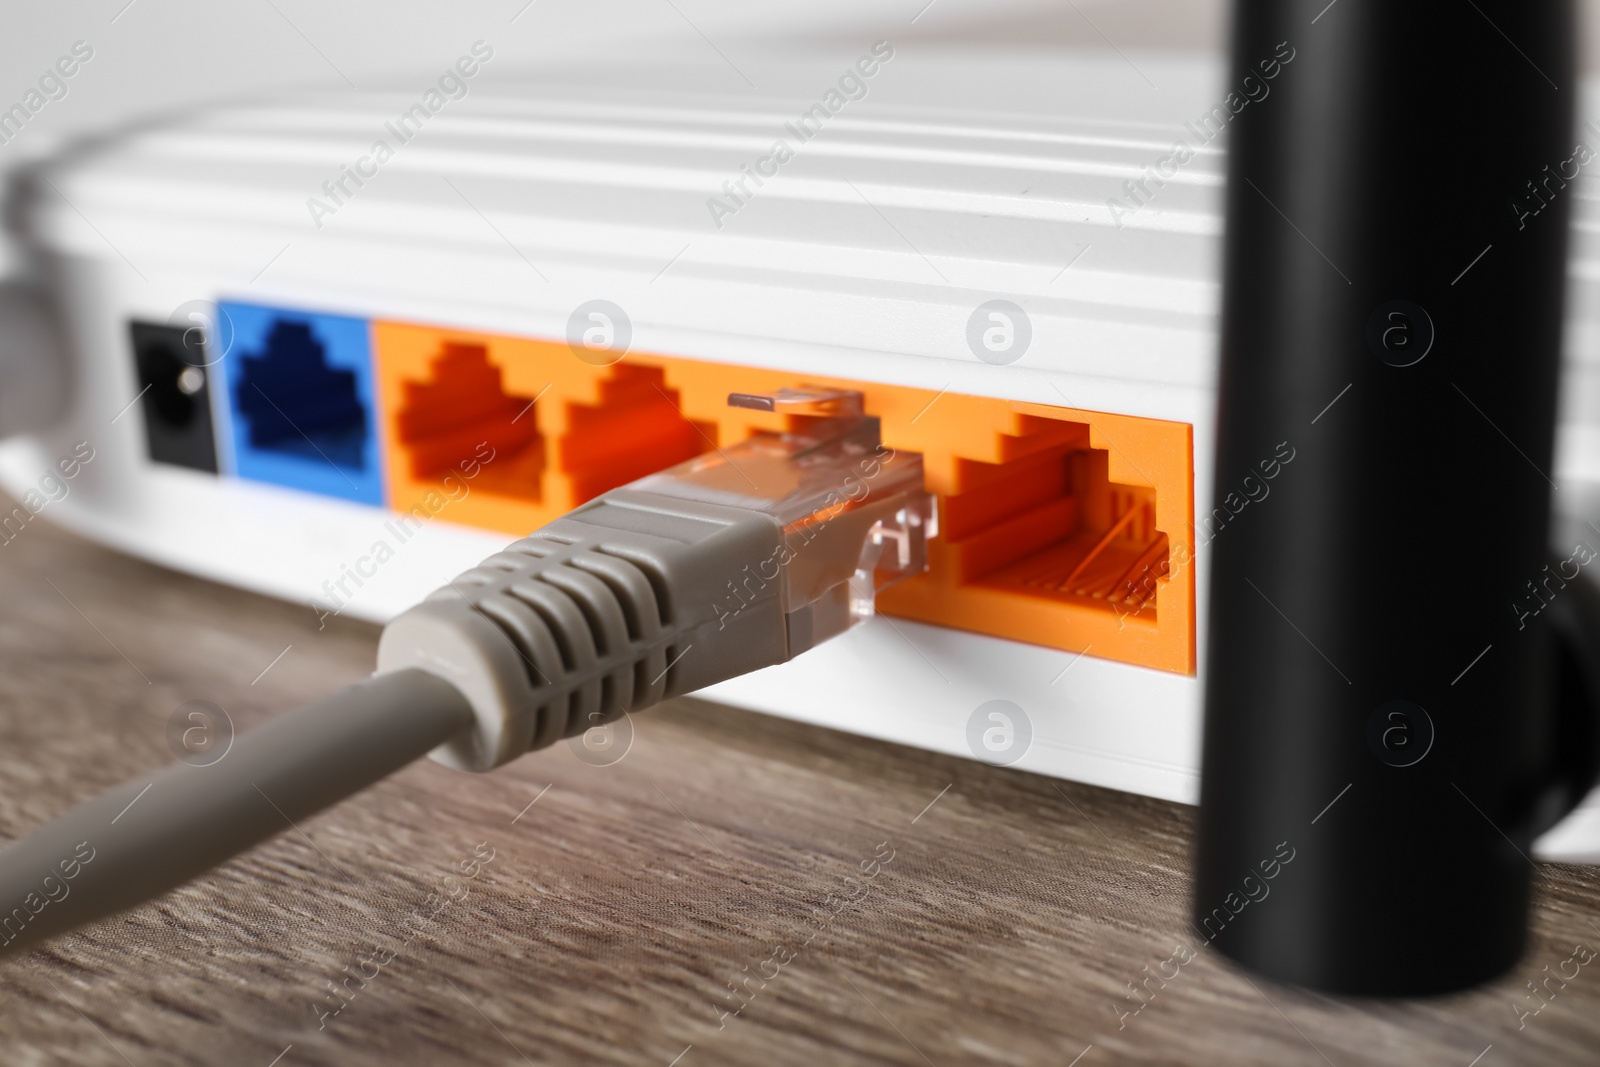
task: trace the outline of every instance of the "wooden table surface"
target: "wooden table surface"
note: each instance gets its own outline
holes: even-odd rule
[[[1250,979],[1203,947],[1186,924],[1193,811],[1177,805],[991,767],[686,700],[638,716],[632,749],[614,766],[590,766],[561,745],[480,777],[423,762],[161,900],[0,965],[0,1061],[7,1065],[586,1064],[1026,1064],[1193,1063],[1502,1065],[1600,1062],[1600,962],[1585,968],[1519,1030],[1518,1006],[1533,1007],[1524,983],[1599,940],[1594,869],[1541,865],[1531,950],[1511,976],[1468,995],[1399,1004],[1320,997]],[[12,838],[102,789],[168,762],[168,718],[189,700],[212,700],[243,730],[368,673],[377,629],[337,619],[319,633],[312,611],[178,575],[88,544],[38,522],[0,551],[0,835]],[[1137,1015],[1126,985],[1162,968],[1180,942],[1200,951]]]

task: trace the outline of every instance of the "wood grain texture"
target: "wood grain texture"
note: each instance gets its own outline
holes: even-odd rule
[[[1566,960],[1577,942],[1600,949],[1595,870],[1541,865],[1532,949],[1513,974],[1480,992],[1420,1002],[1384,1003],[1324,998],[1249,979],[1205,949],[1186,924],[1192,811],[1176,805],[976,764],[687,700],[638,716],[632,750],[613,767],[588,766],[563,745],[481,777],[423,762],[160,901],[0,965],[0,1062],[7,1064],[342,1064],[828,1064],[1103,1063],[1438,1064],[1479,1065],[1600,1063],[1600,960],[1582,970],[1519,1032],[1516,1005],[1534,1006],[1523,984]],[[79,800],[167,762],[166,720],[186,700],[214,700],[244,730],[369,672],[376,629],[336,619],[320,632],[311,609],[263,599],[129,560],[35,522],[0,553],[0,836],[14,837]],[[1200,950],[1139,1014],[1121,1019],[1111,1005],[1183,942]],[[494,859],[436,902],[476,849]]]

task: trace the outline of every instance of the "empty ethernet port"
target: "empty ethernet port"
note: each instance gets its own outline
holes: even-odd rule
[[[242,356],[243,369],[237,390],[236,405],[248,422],[248,441],[253,448],[327,459],[334,464],[359,470],[365,465],[366,412],[357,395],[355,372],[328,367],[324,347],[315,339],[308,324],[279,321],[268,336],[265,348],[258,356]]]
[[[546,460],[542,437],[538,431],[534,397],[508,394],[503,386],[501,369],[490,362],[485,345],[446,341],[431,365],[428,382],[403,381],[403,404],[396,417],[396,439],[404,451],[410,478],[429,483],[458,470],[476,470],[475,490],[537,503],[541,498],[541,479]],[[493,462],[477,463],[487,455],[493,456]]]
[[[221,306],[234,325],[234,350],[222,363],[230,389],[234,465],[239,476],[372,504],[383,502],[383,481],[371,401],[373,391],[369,329],[365,320],[311,313],[303,314],[227,302]]]
[[[568,432],[561,440],[561,468],[571,481],[575,502],[585,502],[611,489],[716,448],[716,425],[695,422],[684,416],[677,391],[667,388],[663,368],[636,364],[617,364],[599,386],[600,402],[596,405],[568,404]]]
[[[131,322],[130,330],[148,453],[150,460],[214,474],[218,468],[205,355],[198,331],[161,324]]]
[[[1024,414],[982,459],[951,455],[940,497],[940,537],[930,544],[930,573],[885,592],[880,606],[884,611],[944,625],[1187,673],[1193,669],[1191,604],[1186,585],[1174,589],[1170,533],[1158,527],[1157,488],[1112,480],[1112,456],[1084,422]],[[1184,427],[1126,418],[1115,428],[1128,433],[1128,448],[1137,451],[1127,424],[1139,421],[1172,439],[1160,447],[1171,454],[1166,467],[1186,464]],[[1148,443],[1140,460],[1170,481],[1171,471],[1148,462]]]
[[[1024,435],[1014,441],[1012,456],[1000,464],[958,459],[957,491],[944,498],[944,535],[954,552],[960,578],[964,583],[1020,591],[1136,615],[1154,609],[1158,585],[1166,576],[1167,537],[1155,528],[1154,489],[1113,483],[1108,476],[1108,452],[1090,447],[1087,425],[1029,417],[1023,420]]]

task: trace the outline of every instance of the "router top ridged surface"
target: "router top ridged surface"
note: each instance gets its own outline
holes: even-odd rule
[[[1214,378],[1216,281],[1226,126],[1235,107],[1269,106],[1270,80],[1243,96],[1211,62],[1181,57],[915,51],[886,44],[799,61],[685,64],[643,60],[631,68],[544,70],[531,77],[485,60],[473,77],[444,82],[422,75],[389,91],[300,93],[175,117],[80,146],[24,187],[22,226],[46,246],[103,258],[109,243],[145,276],[166,262],[232,279],[233,288],[315,299],[333,292],[419,312],[474,302],[556,338],[573,306],[602,293],[626,307],[646,348],[685,350],[675,337],[711,333],[973,362],[967,331],[973,308],[996,296],[1020,302],[1033,322],[1032,369],[1208,391]],[[1600,274],[1593,178],[1581,174],[1572,184],[1576,201],[1568,363],[1600,362],[1594,284]],[[1567,399],[1569,423],[1600,423],[1600,394],[1585,371]]]
[[[1214,70],[1192,61],[1155,60],[1158,93],[1118,59],[967,56],[955,71],[888,45],[796,64],[752,66],[764,89],[755,92],[725,67],[640,65],[625,85],[565,71],[522,80],[486,62],[455,99],[424,78],[397,91],[306,94],[185,115],[87,145],[43,170],[25,200],[26,226],[43,245],[103,257],[107,238],[146,276],[172,262],[234,280],[235,292],[276,286],[279,291],[469,300],[547,317],[557,337],[572,306],[599,293],[625,306],[640,330],[718,327],[733,334],[974,361],[966,331],[973,308],[994,296],[1023,302],[1033,322],[1033,366],[1200,387],[1209,385],[1222,153],[1182,125],[1206,112]],[[1180,138],[1194,147],[1181,166],[1172,155]]]

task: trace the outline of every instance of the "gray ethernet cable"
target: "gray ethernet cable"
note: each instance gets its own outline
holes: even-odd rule
[[[922,456],[883,446],[877,419],[864,415],[859,392],[784,389],[774,394],[731,394],[729,404],[786,414],[787,430],[757,435],[604,494],[483,561],[390,622],[380,638],[376,676],[239,737],[225,759],[202,767],[182,763],[109,791],[0,851],[0,953],[11,952],[156,897],[427,754],[455,768],[482,772],[665,699],[789,659],[872,615],[876,591],[926,568],[926,540],[937,533],[933,498],[924,490]]]

